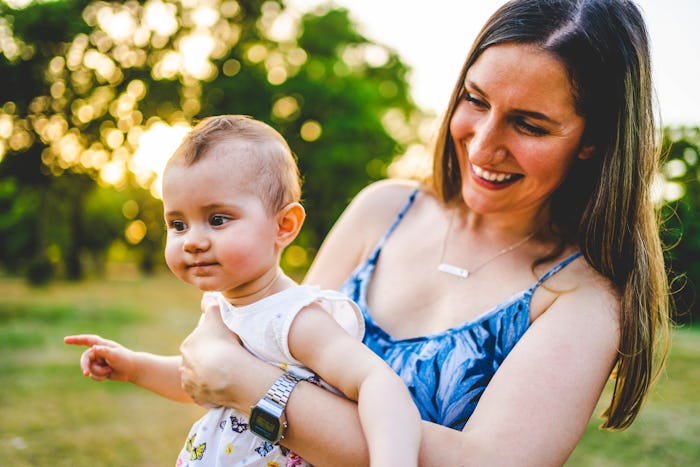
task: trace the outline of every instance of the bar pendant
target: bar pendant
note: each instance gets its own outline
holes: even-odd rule
[[[438,270],[442,272],[463,278],[468,278],[470,272],[466,269],[462,268],[446,263],[440,263],[437,268]]]

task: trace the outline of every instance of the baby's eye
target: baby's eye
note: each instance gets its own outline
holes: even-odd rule
[[[228,217],[221,215],[214,215],[210,217],[210,221],[209,221],[212,226],[220,226],[224,224],[230,220]]]
[[[170,228],[178,232],[181,232],[187,229],[187,226],[185,222],[177,220],[175,220],[169,222],[169,228]]]

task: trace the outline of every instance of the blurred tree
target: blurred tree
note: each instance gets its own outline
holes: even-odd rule
[[[157,0],[118,2],[67,0],[33,3],[19,10],[0,2],[0,189],[0,203],[12,204],[13,214],[3,221],[1,236],[25,254],[36,258],[40,268],[50,260],[75,279],[83,275],[80,263],[86,249],[93,253],[110,242],[97,242],[86,233],[86,211],[98,212],[93,203],[106,199],[91,197],[95,187],[88,180],[120,190],[133,186],[158,193],[157,162],[140,168],[132,156],[139,151],[146,151],[145,159],[164,158],[157,151],[176,145],[177,141],[159,141],[159,147],[147,149],[141,142],[154,127],[184,125],[209,114],[245,113],[278,127],[297,154],[304,179],[309,220],[288,263],[303,269],[317,245],[350,197],[370,180],[381,178],[392,158],[415,140],[416,131],[407,131],[419,113],[409,97],[405,66],[394,52],[359,35],[345,11],[325,7],[296,20],[278,0],[213,0],[207,3]],[[160,205],[149,197],[134,196],[140,218],[125,220],[123,238],[143,250],[141,264],[148,271],[159,261],[162,241]],[[21,216],[38,219],[22,240],[16,233]],[[49,209],[64,214],[59,224],[49,229],[45,214]],[[2,198],[9,192],[26,194],[19,198]],[[14,260],[1,257],[7,267]]]
[[[221,72],[212,80],[201,82],[201,116],[223,113],[243,113],[268,122],[283,134],[298,157],[300,169],[304,179],[304,200],[308,213],[306,224],[297,242],[312,257],[321,241],[351,197],[369,182],[386,176],[386,168],[395,156],[402,153],[407,145],[417,141],[416,131],[411,129],[411,119],[421,115],[411,98],[407,78],[408,69],[394,51],[371,42],[357,32],[347,10],[323,8],[303,16],[296,34],[282,39],[274,37],[273,30],[283,14],[280,5],[271,2],[264,5],[263,14],[256,27],[262,32],[261,36],[240,41],[221,62]]]
[[[700,304],[697,299],[700,282],[700,214],[697,209],[700,204],[700,128],[666,128],[664,135],[664,148],[668,158],[663,168],[663,174],[666,181],[662,195],[668,202],[664,208],[665,227],[662,232],[665,242],[669,247],[667,254],[670,270],[676,279],[673,289],[675,301],[678,309],[676,319],[680,323],[687,323],[700,320]]]

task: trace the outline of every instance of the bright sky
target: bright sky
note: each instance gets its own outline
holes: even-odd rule
[[[457,75],[472,42],[485,20],[505,0],[439,0],[419,1],[391,0],[335,0],[336,4],[348,8],[365,37],[396,49],[413,71],[411,80],[414,97],[420,106],[432,109],[439,113],[443,111]],[[700,39],[697,31],[700,26],[700,0],[638,0],[647,20],[652,42],[654,77],[664,125],[700,125]],[[288,4],[305,10],[324,2],[321,0],[288,0]]]

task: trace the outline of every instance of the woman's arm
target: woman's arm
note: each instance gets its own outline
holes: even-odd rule
[[[619,298],[599,278],[589,277],[580,283],[575,291],[562,293],[531,326],[505,360],[488,385],[464,431],[465,438],[478,438],[483,442],[500,443],[501,450],[508,449],[506,455],[512,464],[561,465],[568,458],[583,434],[615,362],[619,343]],[[476,452],[485,455],[480,447]]]
[[[474,414],[462,432],[423,421],[419,465],[561,465],[572,451],[586,426],[613,364],[618,340],[615,297],[596,288],[582,286],[574,292],[565,293],[534,323],[503,363],[484,393]],[[247,413],[281,373],[280,369],[263,363],[243,349],[221,321],[216,308],[208,310],[202,323],[183,344],[184,366],[183,377],[194,398],[232,407]],[[289,427],[283,444],[316,465],[367,465],[368,453],[355,403],[308,383],[300,383],[292,393],[287,408]]]

